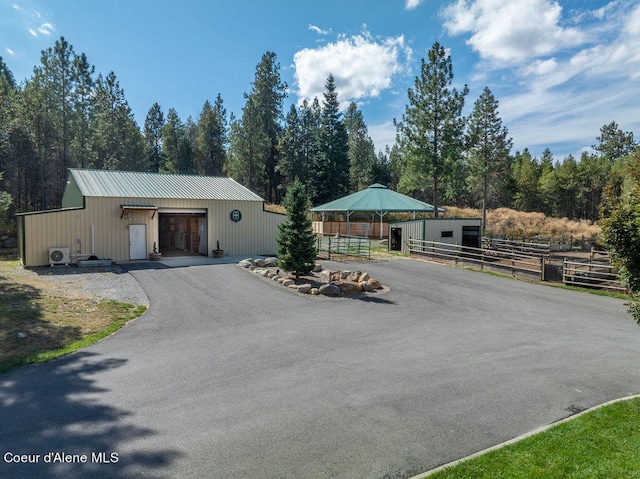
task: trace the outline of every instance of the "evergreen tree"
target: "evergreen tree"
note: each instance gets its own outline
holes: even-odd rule
[[[349,158],[348,153],[349,149],[347,132],[341,117],[339,110],[338,94],[336,88],[334,77],[330,74],[325,84],[325,88],[319,132],[318,145],[318,151],[314,158],[314,177],[312,186],[313,204],[321,204],[342,197],[349,193]]]
[[[96,68],[88,63],[87,56],[83,53],[74,57],[74,80],[75,86],[73,98],[73,103],[75,111],[73,129],[75,130],[75,137],[73,147],[76,164],[83,168],[92,165],[94,159],[93,153],[90,148],[92,134],[91,129],[92,125],[91,108],[93,97],[95,90],[95,83],[93,77]]]
[[[148,171],[148,159],[146,150],[145,141],[125,98],[124,90],[120,86],[115,74],[111,72],[104,78],[100,74],[96,82],[95,97],[92,110],[93,126],[92,148],[96,158],[94,167],[100,169],[116,169],[134,171]]]
[[[166,121],[161,131],[163,157],[163,161],[160,167],[160,172],[167,173],[177,173],[181,162],[180,155],[180,141],[183,126],[178,114],[174,108],[170,108],[167,114]]]
[[[245,94],[246,102],[241,120],[235,123],[232,128],[230,171],[234,172],[236,179],[264,197],[268,202],[280,202],[280,186],[281,178],[276,167],[278,163],[278,145],[281,139],[283,114],[282,103],[287,94],[287,84],[280,79],[280,65],[277,61],[275,53],[266,52],[257,66],[252,90],[249,94]]]
[[[463,149],[463,139],[464,119],[461,115],[468,89],[466,85],[461,93],[450,87],[453,81],[453,74],[451,58],[437,41],[427,55],[430,62],[421,61],[421,75],[415,79],[415,87],[408,90],[409,103],[406,107],[402,122],[398,124],[406,140],[404,153],[409,167],[404,169],[403,174],[418,175],[415,179],[406,182],[415,186],[426,176],[431,178],[434,210],[434,216],[438,218],[438,211],[443,180],[451,178],[461,157]]]
[[[305,99],[298,109],[292,105],[286,119],[285,127],[279,148],[280,152],[277,170],[283,178],[282,187],[285,192],[297,178],[306,187],[310,187],[312,182],[311,173],[315,156],[318,151],[318,145],[321,111],[322,110],[316,97],[311,105]]]
[[[600,128],[601,135],[595,139],[599,142],[592,147],[611,163],[612,163],[633,153],[638,146],[634,139],[633,132],[623,132],[615,121],[612,122]]]
[[[264,158],[271,145],[270,139],[261,128],[261,116],[258,111],[253,98],[247,96],[247,102],[243,108],[242,118],[238,120],[231,119],[230,146],[228,164],[228,171],[233,178],[257,194],[263,194],[267,186],[264,170]]]
[[[524,211],[537,211],[539,204],[539,182],[540,174],[538,160],[532,156],[526,147],[522,153],[516,152],[512,166],[512,176],[514,184],[514,207],[519,210]]]
[[[159,104],[155,102],[148,112],[145,121],[144,130],[148,161],[148,171],[158,173],[163,163],[162,138],[162,129],[165,122],[163,113]]]
[[[546,215],[552,215],[557,206],[557,192],[555,188],[555,169],[554,158],[549,148],[545,148],[541,160],[537,168],[538,181],[537,188],[537,195],[538,203],[535,210],[542,212]]]
[[[376,165],[377,159],[373,142],[368,134],[368,130],[361,112],[357,109],[357,105],[353,102],[351,102],[345,114],[344,121],[348,136],[348,143],[349,147],[348,154],[350,162],[350,179],[351,191],[355,192],[364,189],[373,183],[374,169]]]
[[[194,174],[196,171],[195,165],[197,146],[197,136],[198,128],[191,116],[189,116],[182,127],[179,137],[179,142],[178,146],[179,150],[179,162],[177,166],[178,173],[185,174]]]
[[[226,168],[227,158],[228,129],[226,113],[221,96],[218,93],[214,106],[207,100],[204,104],[197,125],[196,148],[196,161],[197,169],[200,174],[212,176],[219,176],[223,175]]]
[[[287,219],[279,225],[279,231],[277,237],[277,254],[280,267],[287,271],[295,273],[297,280],[301,274],[306,274],[314,269],[316,254],[315,238],[312,231],[312,224],[308,215],[309,201],[305,193],[305,188],[299,181],[295,181],[290,187],[282,204],[286,208]]]
[[[482,217],[482,230],[486,229],[486,211],[488,207],[490,193],[498,194],[497,189],[500,179],[508,176],[510,151],[512,144],[511,140],[508,136],[508,130],[502,126],[502,121],[498,114],[498,102],[494,97],[489,88],[485,87],[481,96],[475,103],[469,121],[467,136],[468,146],[467,155],[472,185],[478,185],[481,191]]]

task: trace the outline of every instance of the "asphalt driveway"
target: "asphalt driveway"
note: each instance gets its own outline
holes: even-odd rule
[[[351,479],[406,478],[519,435],[605,401],[640,392],[640,328],[630,319],[621,300],[564,290],[406,259],[385,262],[335,266],[344,269],[365,269],[392,289],[369,300],[302,296],[229,264],[133,270],[132,274],[142,284],[152,303],[145,315],[96,345],[51,363],[18,369],[0,377],[0,478],[82,478],[86,477]],[[30,455],[35,464],[21,463],[21,454]]]

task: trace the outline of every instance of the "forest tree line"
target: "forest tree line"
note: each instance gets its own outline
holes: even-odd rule
[[[397,135],[395,145],[377,153],[363,116],[354,102],[341,111],[334,77],[329,74],[322,97],[285,107],[288,86],[281,78],[277,55],[267,51],[256,66],[255,75],[240,115],[228,114],[219,93],[213,102],[205,101],[196,119],[189,116],[184,121],[173,107],[165,112],[157,102],[150,107],[142,126],[137,123],[115,74],[97,74],[84,53],[78,54],[63,37],[44,52],[31,77],[18,84],[0,56],[0,190],[11,195],[12,202],[5,215],[10,221],[14,213],[60,207],[69,167],[230,176],[272,203],[280,203],[296,179],[301,182],[314,206],[379,183],[432,204],[487,208],[508,207],[574,219],[598,220],[604,192],[620,192],[626,177],[625,162],[639,148],[631,132],[622,131],[614,120],[594,133],[593,151],[557,160],[548,148],[539,159],[527,151],[512,152],[512,143],[498,113],[499,104],[487,86],[478,97],[468,118],[462,115],[469,91],[466,86],[461,91],[453,88],[452,58],[435,42],[408,93],[404,115],[396,121]]]

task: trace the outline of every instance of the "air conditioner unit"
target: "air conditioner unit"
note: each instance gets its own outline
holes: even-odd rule
[[[68,265],[70,261],[70,257],[69,248],[61,247],[56,248],[49,248],[49,262],[51,266],[56,265],[62,265],[60,264]]]

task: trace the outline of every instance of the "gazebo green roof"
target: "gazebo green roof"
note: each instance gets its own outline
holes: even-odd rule
[[[409,212],[415,214],[421,212],[434,212],[433,206],[389,189],[386,186],[376,183],[361,191],[316,207],[310,210],[315,213],[322,213],[322,221],[324,226],[325,212],[346,212],[347,231],[349,231],[350,215],[355,212],[369,212],[377,214],[380,219],[380,236],[382,239],[382,229],[383,217],[390,212]],[[442,208],[438,212],[445,212]]]
[[[313,212],[350,212],[363,211],[383,213],[390,212],[434,212],[434,206],[396,192],[387,188],[386,186],[376,183],[361,191],[313,208],[310,210]],[[440,208],[439,211],[445,211]]]

